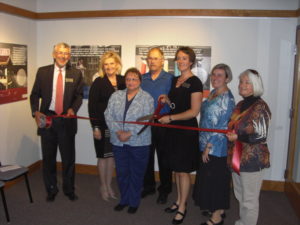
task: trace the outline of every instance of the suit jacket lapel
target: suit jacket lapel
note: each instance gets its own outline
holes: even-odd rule
[[[48,94],[47,98],[44,99],[47,99],[47,109],[49,108],[52,100],[53,86],[54,70],[54,65],[53,65],[49,67],[48,73],[45,80],[46,83],[49,84],[49,93],[46,94]]]
[[[65,78],[64,93],[64,108],[65,110],[65,105],[68,98],[69,93],[70,95],[70,91],[69,87],[70,89],[69,82],[72,80],[74,83],[74,78],[72,72],[71,74],[71,70],[67,67],[66,68]]]

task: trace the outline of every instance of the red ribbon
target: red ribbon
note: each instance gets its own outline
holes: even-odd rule
[[[239,176],[240,174],[240,164],[242,153],[242,143],[239,141],[235,141],[233,149],[232,164],[232,168]]]
[[[225,134],[229,132],[229,130],[221,129],[213,129],[203,128],[193,127],[178,125],[165,124],[149,122],[145,122],[129,121],[118,121],[116,122],[122,123],[135,124],[140,125],[144,125],[162,127],[173,128],[178,129],[191,130],[208,132],[212,132],[223,133]],[[96,120],[96,118],[92,118],[80,116],[72,115],[69,116],[65,115],[54,115],[50,116],[47,116],[45,117],[46,121],[46,128],[49,128],[52,124],[52,119],[55,118],[62,118],[73,119],[73,118],[77,119]]]
[[[51,115],[53,116],[48,116],[42,117],[45,119],[42,119],[44,123],[44,127],[42,128],[50,128],[52,124],[52,119],[55,118],[59,118],[76,119],[81,119],[92,120],[96,120],[96,118],[92,118],[80,116],[72,115]]]
[[[221,129],[212,129],[204,128],[192,127],[179,125],[163,124],[159,123],[145,122],[127,121],[118,121],[116,122],[123,123],[133,124],[142,125],[154,126],[161,127],[173,128],[177,129],[192,130],[198,131],[211,132],[223,133],[225,134],[229,132],[229,130]]]

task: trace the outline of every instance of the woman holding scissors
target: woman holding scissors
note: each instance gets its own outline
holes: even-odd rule
[[[188,47],[180,47],[176,53],[175,58],[178,68],[181,73],[180,77],[175,77],[172,82],[171,89],[168,96],[164,96],[163,102],[174,102],[175,108],[171,109],[170,114],[159,119],[159,122],[166,124],[180,125],[187,126],[198,127],[196,116],[199,114],[202,100],[202,89],[203,89],[201,81],[193,74],[191,70],[196,61],[196,56],[193,50]],[[177,199],[171,206],[165,209],[165,212],[170,213],[176,213],[172,221],[173,224],[181,224],[185,218],[186,212],[186,204],[191,184],[190,177],[190,173],[198,169],[199,157],[199,150],[198,131],[173,129],[168,129],[166,141],[168,146],[170,168],[175,172],[175,176],[177,188]]]

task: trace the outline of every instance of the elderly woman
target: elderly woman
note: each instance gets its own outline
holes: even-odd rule
[[[200,132],[199,138],[200,144],[200,149],[202,156],[199,170],[197,172],[193,195],[196,205],[200,206],[200,210],[205,210],[202,215],[208,215],[212,217],[206,222],[202,223],[202,225],[219,225],[223,224],[224,210],[229,208],[230,188],[230,172],[227,166],[227,139],[224,133],[208,132]],[[227,85],[232,79],[232,73],[230,67],[225,64],[217,64],[212,70],[210,78],[213,89],[207,99],[202,103],[200,126],[201,128],[220,129],[227,129],[228,123],[235,105],[234,97],[233,96]]]
[[[174,125],[181,125],[185,126],[198,127],[198,125],[196,117],[199,113],[202,100],[202,84],[199,78],[194,75],[191,70],[196,60],[196,56],[193,50],[188,47],[180,47],[177,51],[175,57],[176,62],[181,75],[173,79],[169,95],[164,97],[163,101],[171,102],[175,107],[170,111],[170,115],[162,117],[159,121],[164,124],[170,123]],[[177,199],[171,206],[165,209],[165,212],[170,213],[176,213],[172,221],[173,224],[181,224],[185,218],[186,212],[186,204],[191,184],[190,177],[190,173],[197,170],[199,165],[199,150],[198,132],[191,130],[168,129],[167,134],[168,151],[169,151],[168,158],[171,170],[175,172],[175,176],[177,188]]]
[[[110,96],[117,90],[121,90],[125,89],[125,81],[123,76],[119,75],[121,71],[122,66],[120,56],[114,52],[109,51],[102,56],[100,60],[100,69],[99,73],[100,77],[96,78],[92,85],[90,89],[88,105],[89,117],[96,119],[90,121],[93,129],[94,144],[96,152],[96,156],[98,159],[97,166],[100,179],[100,192],[103,199],[107,201],[110,198],[116,198],[115,194],[111,186],[112,177],[114,169],[114,160],[112,151],[112,147],[109,140],[109,131],[104,118],[104,112],[107,106]]]
[[[271,112],[266,102],[261,97],[264,91],[261,77],[257,71],[249,69],[240,74],[239,80],[239,93],[244,99],[238,103],[233,112],[228,128],[234,131],[227,134],[228,140],[231,142],[229,147],[228,158],[228,163],[232,168],[234,172],[232,174],[234,190],[235,195],[238,200],[240,205],[239,210],[240,218],[235,223],[235,225],[256,225],[259,211],[259,197],[263,176],[264,169],[270,167],[268,147],[266,143],[267,139],[269,123],[271,118]]]
[[[144,176],[146,169],[148,160],[151,141],[151,131],[149,127],[139,134],[138,134],[142,126],[128,123],[120,123],[120,121],[135,121],[140,117],[153,113],[154,109],[154,100],[149,94],[140,88],[141,80],[141,73],[135,68],[131,68],[126,71],[125,76],[126,89],[114,93],[109,100],[108,106],[104,113],[106,121],[110,131],[113,149],[116,165],[117,178],[121,196],[119,204],[114,209],[119,212],[129,205],[128,213],[135,213],[139,207]]]

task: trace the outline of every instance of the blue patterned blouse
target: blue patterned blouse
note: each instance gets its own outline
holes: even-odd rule
[[[201,110],[201,117],[199,125],[200,128],[219,129],[227,129],[229,120],[235,106],[235,101],[233,96],[230,90],[210,100],[208,98],[202,103]],[[227,156],[227,139],[225,134],[213,132],[200,132],[199,136],[200,146],[200,150],[202,153],[205,149],[207,144],[210,143],[212,144],[212,148],[208,154],[218,157],[222,157]],[[210,96],[213,96],[215,94],[215,90],[211,90]]]

